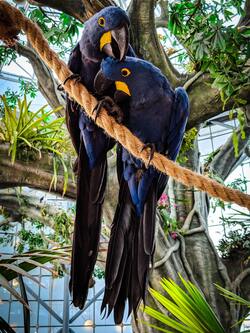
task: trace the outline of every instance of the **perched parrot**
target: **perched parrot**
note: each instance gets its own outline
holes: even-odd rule
[[[81,309],[84,307],[88,292],[88,286],[93,272],[97,257],[100,236],[101,222],[101,212],[106,184],[107,166],[106,152],[114,146],[114,141],[110,138],[87,116],[76,102],[67,97],[66,116],[66,122],[73,144],[78,155],[76,168],[78,174],[77,185],[76,215],[75,220],[72,251],[70,288],[73,298],[73,304]],[[69,79],[74,79],[79,81],[85,85],[90,92],[94,93],[94,79],[99,70],[102,59],[108,56],[116,57],[121,60],[127,53],[133,56],[133,52],[128,43],[128,36],[129,20],[126,13],[120,8],[111,6],[103,9],[87,21],[81,39],[71,53],[68,65],[70,69],[74,74],[67,78],[64,83]],[[114,108],[119,113],[110,98],[106,97],[101,101],[102,106],[109,107],[111,113]],[[112,96],[114,88],[111,87],[106,93],[108,96]],[[122,115],[117,114],[118,118]]]
[[[153,259],[156,209],[157,202],[167,183],[168,178],[149,165],[145,165],[142,161],[134,157],[124,148],[119,146],[117,156],[118,177],[120,185],[118,203],[111,229],[111,233],[107,256],[105,276],[105,292],[101,310],[108,310],[108,316],[114,309],[114,319],[117,324],[122,323],[126,300],[128,301],[130,315],[132,309],[135,314],[141,300],[145,301],[145,297],[150,263]],[[184,89],[180,87],[173,90],[168,81],[158,68],[146,61],[137,58],[127,57],[122,61],[118,61],[109,57],[102,61],[101,69],[96,78],[95,85],[97,91],[102,89],[106,77],[107,85],[114,80],[117,92],[124,95],[124,107],[123,111],[125,115],[124,125],[145,144],[144,148],[151,147],[151,154],[155,151],[165,154],[170,160],[176,160],[182,141],[189,113],[189,101],[188,96]]]

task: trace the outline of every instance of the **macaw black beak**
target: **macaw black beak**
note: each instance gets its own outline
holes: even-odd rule
[[[104,33],[100,40],[100,50],[104,52],[109,56],[120,60],[120,61],[124,59],[126,55],[128,48],[128,36],[129,32],[127,23],[121,27]]]
[[[103,70],[99,70],[99,71],[96,75],[94,81],[94,89],[96,90],[97,94],[102,95],[105,91],[109,89],[112,84],[114,84],[114,81],[107,79],[104,75],[102,71]]]

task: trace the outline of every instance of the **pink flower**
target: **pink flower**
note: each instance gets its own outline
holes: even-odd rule
[[[158,205],[164,207],[166,207],[168,202],[168,197],[166,193],[163,193],[160,198],[158,202]]]
[[[168,197],[166,193],[163,193],[160,198],[160,200],[167,201],[168,199]]]
[[[178,235],[177,232],[171,232],[170,234],[171,238],[175,240],[176,239]]]

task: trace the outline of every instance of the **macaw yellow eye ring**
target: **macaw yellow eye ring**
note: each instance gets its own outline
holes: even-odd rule
[[[100,17],[98,20],[98,22],[99,26],[104,27],[105,26],[105,22],[106,22],[104,17]]]
[[[122,68],[121,71],[122,76],[126,77],[130,75],[131,73],[131,71],[127,68]]]

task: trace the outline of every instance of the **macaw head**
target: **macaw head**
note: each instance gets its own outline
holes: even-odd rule
[[[103,58],[103,54],[121,60],[125,57],[128,49],[128,43],[129,35],[128,31],[130,23],[127,15],[125,11],[118,7],[110,6],[103,9],[97,13],[92,17],[85,23],[85,28],[83,33],[84,41],[84,45],[82,45],[83,51],[88,52],[96,52],[99,58]],[[92,47],[88,49],[88,43],[90,43]]]
[[[152,64],[148,62],[138,58],[132,57],[127,57],[122,61],[108,57],[102,61],[100,70],[95,79],[95,88],[98,93],[100,93],[108,87],[104,86],[110,82],[115,82],[116,90],[128,96],[134,97],[136,98],[140,96],[145,100],[153,94],[158,88],[160,89],[166,80],[159,69]]]

